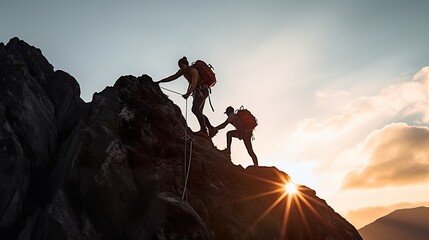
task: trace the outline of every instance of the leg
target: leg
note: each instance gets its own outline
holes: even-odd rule
[[[256,155],[253,150],[251,139],[251,137],[245,137],[247,138],[243,138],[244,143],[247,150],[253,161],[254,165],[254,166],[258,166],[258,160]]]
[[[209,120],[204,114],[205,123],[208,128],[209,132],[209,138],[213,138],[218,132],[218,131],[214,126],[213,127],[209,121]]]
[[[211,124],[207,116],[203,114],[203,112],[205,105],[205,101],[207,98],[209,94],[208,89],[203,89],[201,93],[203,95],[202,98],[203,98],[202,102],[200,106],[200,111],[203,116],[205,125],[209,130],[214,128]]]
[[[195,94],[194,97],[193,102],[192,111],[197,118],[198,121],[201,129],[200,130],[200,131],[207,132],[207,128],[206,128],[204,116],[202,112],[203,106],[204,108],[205,97],[200,95],[201,94]]]
[[[212,125],[207,117],[208,116],[202,115],[204,116],[205,124],[209,129],[213,129],[215,127],[213,126]]]
[[[227,148],[230,152],[232,140],[233,137],[237,138],[237,132],[238,134],[237,130],[233,130],[228,132],[227,133]]]

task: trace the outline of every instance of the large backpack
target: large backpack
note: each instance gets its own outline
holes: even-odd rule
[[[207,64],[203,61],[201,60],[197,60],[196,62],[191,65],[196,68],[201,78],[203,83],[207,84],[208,87],[213,87],[216,83],[217,82],[215,74],[213,71],[213,67],[212,66]]]
[[[238,108],[236,115],[237,114],[241,121],[243,122],[247,129],[253,130],[258,125],[257,120],[250,111],[241,106],[239,110]]]

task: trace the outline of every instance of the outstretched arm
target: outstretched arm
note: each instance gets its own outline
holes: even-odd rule
[[[229,123],[228,118],[225,122],[216,127],[214,127],[218,130],[220,130],[226,127]]]
[[[177,79],[184,74],[182,72],[181,70],[178,70],[176,73],[159,81],[155,82],[157,83],[161,83],[170,82]]]

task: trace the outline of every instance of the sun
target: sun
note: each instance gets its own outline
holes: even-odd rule
[[[317,210],[312,206],[313,202],[319,201],[312,196],[307,194],[306,188],[303,186],[294,184],[292,180],[283,175],[278,175],[280,181],[275,181],[254,176],[249,176],[251,177],[275,186],[272,190],[244,198],[243,201],[264,197],[276,194],[277,198],[269,206],[256,220],[250,227],[249,232],[253,229],[271,212],[278,206],[284,204],[284,208],[283,217],[281,222],[280,239],[286,239],[287,229],[291,211],[295,209],[301,217],[303,223],[308,232],[310,228],[308,221],[307,220],[309,212],[316,217],[321,218]]]
[[[293,195],[297,193],[298,191],[297,185],[291,182],[286,183],[284,186],[284,190],[285,188],[286,193]]]

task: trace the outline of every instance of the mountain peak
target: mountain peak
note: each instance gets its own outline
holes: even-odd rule
[[[359,230],[364,239],[369,240],[385,239],[398,240],[406,239],[409,240],[425,240],[429,235],[429,207],[416,207],[418,208],[403,209],[399,209],[385,216],[378,219],[372,223],[367,225]]]
[[[2,180],[0,201],[0,235],[10,239],[237,239],[361,239],[356,229],[333,210],[309,188],[300,185],[298,195],[287,194],[282,186],[290,180],[289,176],[274,167],[250,167],[246,169],[232,164],[230,157],[218,150],[209,139],[192,135],[194,141],[185,143],[183,139],[187,126],[180,110],[148,75],[137,77],[129,75],[120,77],[115,84],[94,95],[91,103],[84,103],[80,97],[80,90],[77,81],[65,71],[55,71],[39,50],[14,37],[6,46],[0,48],[0,111],[0,153],[2,157],[0,176]],[[186,194],[183,194],[185,185],[185,166],[191,166]]]

